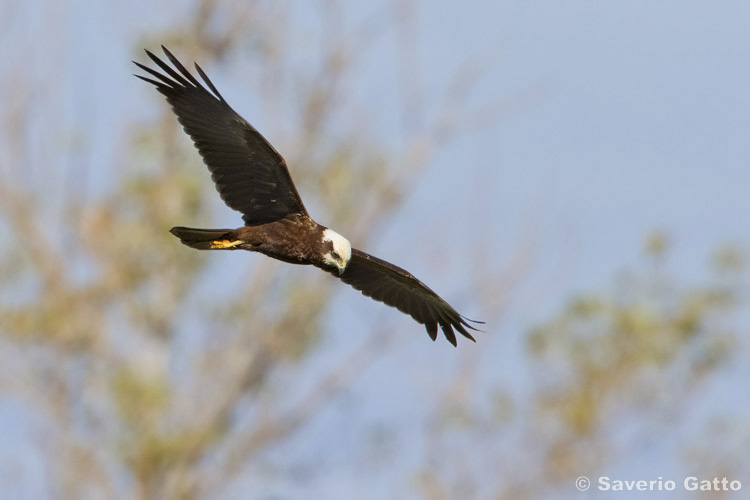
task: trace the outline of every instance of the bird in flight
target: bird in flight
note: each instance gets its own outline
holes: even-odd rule
[[[244,250],[257,252],[288,263],[315,266],[333,275],[365,295],[405,313],[424,326],[432,340],[437,339],[438,325],[449,342],[456,346],[455,330],[468,339],[475,340],[468,330],[478,330],[467,322],[480,323],[464,317],[438,295],[408,272],[390,263],[351,247],[350,242],[340,234],[315,222],[307,213],[283,158],[259,132],[230,107],[202,69],[195,63],[195,68],[206,86],[199,82],[166,48],[161,46],[172,67],[146,49],[147,56],[160,68],[161,72],[134,61],[136,65],[151,76],[134,75],[154,86],[166,99],[207,166],[222,200],[231,208],[243,214],[244,226],[237,229],[198,229],[174,226],[171,231],[184,245],[201,250]]]

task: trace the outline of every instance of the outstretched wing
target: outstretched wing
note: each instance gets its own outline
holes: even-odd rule
[[[335,269],[329,272],[365,295],[407,314],[419,323],[424,325],[431,338],[436,339],[439,324],[446,338],[455,346],[457,342],[454,329],[469,339],[475,340],[466,329],[477,330],[466,322],[482,323],[465,318],[433,291],[408,272],[394,265],[353,248],[351,258],[343,274],[339,276]]]
[[[209,89],[207,89],[162,45],[164,52],[173,65],[174,69],[146,49],[148,56],[162,69],[162,73],[135,62],[137,66],[155,78],[134,75],[152,84],[165,96],[186,132],[192,139],[210,172],[222,199],[229,207],[242,213],[246,225],[255,225],[275,221],[292,214],[308,215],[295,187],[283,158],[265,139],[260,133],[230,107],[197,63],[195,68]]]

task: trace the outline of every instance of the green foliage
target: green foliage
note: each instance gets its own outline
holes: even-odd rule
[[[383,332],[372,326],[372,342],[300,386],[313,388],[295,400],[286,386],[308,375],[300,369],[325,341],[323,316],[329,304],[334,279],[317,271],[284,270],[268,260],[228,277],[206,271],[229,253],[205,254],[182,247],[167,231],[171,226],[207,220],[217,197],[208,175],[165,102],[154,94],[152,104],[162,112],[152,123],[138,123],[121,142],[124,152],[111,166],[114,190],[81,202],[69,194],[58,208],[49,192],[54,169],[29,161],[37,157],[63,157],[65,175],[85,177],[70,151],[49,138],[65,136],[69,131],[45,128],[46,140],[26,136],[25,115],[33,115],[35,99],[9,97],[14,106],[6,117],[15,134],[5,139],[0,188],[0,285],[0,325],[3,396],[16,397],[43,415],[51,430],[43,448],[49,460],[51,490],[60,498],[126,497],[119,485],[128,482],[137,498],[213,498],[257,460],[262,451],[290,437],[384,350]],[[505,335],[489,335],[457,354],[449,378],[452,384],[434,405],[435,423],[424,428],[425,465],[414,477],[425,498],[472,498],[487,490],[491,498],[530,498],[549,487],[607,464],[614,446],[610,431],[626,416],[659,424],[660,410],[673,415],[695,402],[695,389],[724,367],[738,344],[735,317],[745,301],[747,264],[744,252],[733,246],[720,247],[712,258],[713,274],[705,284],[686,284],[668,273],[671,244],[664,232],[649,237],[643,262],[605,291],[581,295],[528,335],[527,383],[522,400],[493,379],[498,364],[492,342],[505,342]],[[308,205],[319,204],[322,222],[345,229],[357,244],[365,244],[372,228],[396,211],[435,147],[457,130],[462,103],[448,102],[442,115],[414,136],[404,138],[404,151],[393,151],[381,144],[360,118],[343,120],[345,131],[333,133],[330,123],[347,98],[344,79],[362,41],[335,32],[321,52],[317,74],[284,93],[297,96],[301,123],[287,131],[291,151],[285,153]],[[155,33],[137,47],[167,44],[186,61],[251,63],[262,82],[254,87],[240,75],[237,82],[259,92],[274,119],[284,121],[278,101],[284,86],[299,80],[289,66],[282,16],[286,3],[202,1],[166,33]],[[506,282],[483,268],[477,295],[505,307]],[[11,68],[25,89],[53,90],[23,79],[23,68]],[[479,240],[466,245],[496,255]],[[44,127],[63,127],[56,120],[44,120]],[[514,267],[506,275],[511,281],[521,273]],[[408,110],[410,123],[425,121]],[[337,9],[337,2],[323,2],[323,8]],[[49,149],[30,156],[37,146]]]
[[[645,261],[634,271],[627,273],[610,292],[586,294],[574,300],[560,313],[530,333],[529,346],[540,385],[535,410],[535,419],[546,426],[555,421],[550,442],[556,450],[552,467],[565,477],[583,471],[591,473],[601,466],[602,455],[608,453],[606,436],[621,419],[651,414],[685,401],[704,379],[724,366],[733,352],[738,334],[733,327],[743,291],[740,275],[729,287],[720,272],[713,274],[706,284],[692,287],[680,286],[666,271],[669,255],[666,236],[656,235],[647,240]],[[732,270],[741,270],[743,258],[739,249],[731,249]],[[565,467],[572,462],[578,467]]]
[[[45,363],[25,362],[23,376],[7,375],[2,382],[48,417],[60,438],[56,484],[70,484],[60,497],[80,498],[92,483],[110,485],[117,481],[105,468],[81,468],[77,464],[96,463],[103,457],[130,478],[140,498],[195,498],[219,490],[265,447],[290,435],[336,392],[346,375],[364,369],[366,362],[336,365],[296,406],[282,396],[279,401],[262,398],[274,392],[273,380],[292,370],[318,349],[324,336],[322,318],[330,300],[333,279],[325,274],[282,271],[272,262],[240,269],[240,277],[208,272],[207,266],[229,256],[227,251],[206,260],[207,254],[185,248],[167,231],[173,226],[207,220],[217,196],[209,175],[163,98],[148,90],[159,115],[153,122],[130,126],[131,135],[120,140],[125,152],[110,166],[115,188],[92,199],[68,199],[59,216],[49,223],[44,214],[51,209],[42,184],[0,183],[0,221],[9,234],[7,250],[0,255],[1,293],[21,297],[0,304],[0,334],[23,357],[43,352]],[[329,123],[340,101],[347,67],[335,46],[320,57],[322,80],[312,79],[300,96],[301,129],[292,131],[300,151],[285,154],[297,165],[295,180],[305,187],[307,204],[317,203],[329,223],[355,228],[360,241],[367,237],[367,228],[397,208],[403,187],[388,176],[391,157],[364,129],[352,128],[341,134],[329,134]],[[275,7],[249,3],[204,2],[178,26],[153,38],[168,45],[185,60],[200,60],[204,67],[231,56],[233,61],[249,59],[263,67],[261,73],[279,76],[291,70],[277,47],[279,33],[267,22]],[[264,417],[248,423],[239,418],[251,399]],[[220,462],[213,477],[201,477],[201,461],[210,457]],[[22,135],[8,151],[22,153],[38,142]],[[75,170],[76,161],[66,160],[67,174],[86,186],[85,172]],[[67,158],[74,150],[44,152]],[[424,164],[402,165],[402,175]],[[10,164],[26,165],[28,158],[18,156]],[[48,166],[29,169],[49,176]],[[362,360],[370,359],[381,351],[372,348]],[[80,427],[90,429],[85,440],[80,435]],[[16,115],[22,117],[34,111],[26,108]],[[229,18],[230,26],[217,30]],[[52,138],[59,131],[45,131]]]

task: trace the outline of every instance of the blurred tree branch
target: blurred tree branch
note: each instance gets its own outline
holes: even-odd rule
[[[0,160],[0,295],[0,391],[43,416],[48,489],[60,498],[200,498],[221,496],[270,450],[289,441],[374,362],[394,350],[403,337],[378,323],[356,347],[330,358],[311,381],[308,364],[326,348],[325,316],[335,280],[261,259],[245,258],[238,275],[217,272],[233,255],[192,253],[177,243],[165,230],[179,222],[203,219],[220,202],[192,146],[160,96],[146,92],[159,114],[153,122],[132,124],[129,137],[108,168],[117,176],[116,188],[102,195],[85,192],[90,172],[74,153],[92,130],[68,131],[65,120],[48,119],[62,111],[56,78],[36,78],[22,47],[0,81],[8,105],[2,109]],[[496,376],[499,322],[534,263],[540,244],[531,229],[502,267],[487,234],[471,235],[471,285],[491,326],[478,347],[459,350],[442,386],[432,387],[429,422],[399,446],[423,445],[423,466],[405,475],[425,498],[553,498],[580,473],[601,470],[615,462],[623,444],[611,437],[625,417],[645,439],[653,427],[666,434],[687,409],[702,402],[695,395],[731,358],[740,338],[736,317],[747,303],[746,255],[731,245],[714,255],[715,275],[706,283],[690,287],[669,274],[670,240],[662,233],[649,238],[644,263],[604,291],[581,295],[524,338],[531,361],[517,376],[524,398],[509,392]],[[294,33],[290,2],[210,0],[168,6],[184,14],[166,30],[143,37],[136,49],[166,44],[185,61],[197,60],[213,76],[234,67],[231,80],[261,98],[257,105],[269,125],[268,137],[279,141],[308,206],[362,247],[396,214],[437,153],[450,139],[487,126],[539,97],[542,87],[474,108],[470,98],[491,54],[481,52],[457,69],[440,102],[429,103],[422,92],[415,32],[417,9],[413,2],[386,2],[361,21],[348,21],[344,2],[318,2],[318,32]],[[399,45],[396,82],[401,98],[399,143],[392,147],[362,115],[370,109],[356,100],[351,83],[373,43],[394,27]],[[717,418],[685,451],[688,460],[716,471],[740,471],[747,426]],[[65,58],[56,58],[48,74],[63,75],[70,71]],[[297,49],[316,40],[302,62]],[[53,10],[44,26],[57,26]]]
[[[51,488],[64,498],[81,498],[96,492],[107,498],[121,497],[120,476],[125,472],[133,498],[193,498],[217,495],[267,447],[290,437],[337,395],[341,389],[391,347],[390,334],[376,325],[358,348],[339,359],[300,398],[269,398],[281,373],[299,370],[319,348],[332,279],[319,274],[302,276],[265,261],[243,280],[207,282],[209,262],[203,254],[184,250],[165,230],[180,221],[197,220],[217,199],[198,158],[166,105],[159,101],[160,116],[153,124],[134,124],[127,154],[116,161],[124,174],[111,194],[93,197],[62,196],[62,211],[49,205],[46,164],[35,164],[35,157],[61,157],[71,186],[85,185],[87,172],[52,140],[35,156],[29,153],[37,143],[23,120],[43,110],[23,91],[34,77],[20,68],[8,85],[19,95],[3,114],[5,130],[0,187],[0,217],[9,235],[0,262],[4,280],[0,292],[9,296],[16,290],[28,290],[0,307],[0,330],[7,347],[0,356],[22,360],[0,376],[0,386],[44,414],[54,431]],[[198,2],[185,21],[138,44],[151,48],[163,43],[186,61],[198,60],[205,68],[213,62],[250,60],[261,68],[257,87],[267,90],[266,114],[281,117],[290,92],[300,96],[289,159],[298,185],[306,185],[306,202],[319,205],[330,219],[363,245],[376,227],[395,213],[441,143],[461,133],[461,124],[446,128],[447,113],[410,130],[403,152],[392,153],[346,112],[348,85],[359,56],[391,23],[389,10],[382,10],[351,30],[342,20],[343,3],[321,3],[324,38],[312,71],[301,82],[288,60],[287,10],[274,4],[214,0]],[[44,122],[42,132],[51,138],[68,134],[60,123]],[[29,183],[17,183],[19,168],[31,165]],[[62,224],[52,224],[47,217],[52,210]],[[443,107],[455,113],[461,103]],[[343,121],[344,133],[331,131]],[[210,292],[220,287],[221,299]]]
[[[433,462],[417,476],[423,498],[571,498],[575,495],[574,480],[583,474],[591,478],[607,473],[621,456],[633,457],[633,448],[658,436],[665,440],[682,426],[681,416],[692,414],[691,408],[702,405],[702,389],[728,365],[741,337],[739,329],[747,300],[746,254],[735,247],[722,247],[713,258],[714,272],[706,284],[687,286],[667,272],[670,252],[667,234],[658,232],[647,239],[644,258],[636,269],[622,275],[610,290],[582,295],[526,336],[532,363],[524,377],[524,398],[514,398],[502,390],[482,397],[485,402],[495,400],[495,405],[457,404],[454,398],[445,398],[443,414],[426,432]],[[685,459],[706,464],[697,470],[706,477],[725,476],[742,479],[741,460],[723,458],[737,435],[750,436],[750,428],[736,429],[720,438],[713,428],[721,414],[716,414],[690,435],[694,437],[680,449]],[[493,469],[504,471],[496,481],[488,480]],[[636,432],[636,436],[625,441],[623,437]]]

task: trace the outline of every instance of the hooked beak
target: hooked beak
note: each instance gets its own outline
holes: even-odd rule
[[[336,264],[338,271],[338,273],[340,276],[345,272],[346,268],[346,263],[342,263],[338,262]]]

